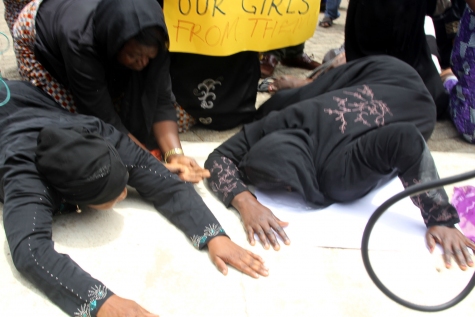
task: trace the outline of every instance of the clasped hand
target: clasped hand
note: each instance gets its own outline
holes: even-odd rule
[[[197,183],[201,181],[205,178],[210,178],[210,172],[206,169],[201,168],[194,159],[183,155],[179,156],[178,155],[170,158],[168,163],[164,164],[167,169],[171,172],[178,175],[182,180],[193,183]]]

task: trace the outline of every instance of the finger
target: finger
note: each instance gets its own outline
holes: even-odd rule
[[[256,254],[248,250],[246,250],[249,255],[258,261],[262,263],[264,263],[264,262],[263,258]]]
[[[277,220],[278,224],[282,227],[287,227],[289,224],[289,222],[285,222],[280,220]]]
[[[436,243],[434,236],[429,232],[427,232],[426,235],[426,243],[430,253],[432,253],[435,247]]]
[[[451,248],[444,245],[443,247],[444,249],[443,253],[443,257],[445,264],[446,268],[451,268],[451,260],[454,255]]]
[[[228,272],[228,269],[226,264],[222,259],[217,256],[216,256],[214,260],[214,263],[217,268],[222,274],[226,276]]]
[[[276,251],[280,250],[280,246],[278,242],[274,232],[270,226],[265,232],[268,240],[274,249]]]
[[[461,270],[466,270],[467,268],[467,264],[465,258],[465,256],[462,250],[464,248],[460,246],[456,246],[453,248],[453,252],[455,259]]]
[[[202,179],[199,174],[197,174],[191,171],[187,172],[189,173],[184,174],[184,177],[186,180],[187,181],[195,184],[200,182]]]
[[[258,277],[259,279],[259,274],[246,263],[242,260],[240,261],[234,265],[231,262],[230,264],[234,266],[237,269],[245,274],[257,279]]]
[[[246,231],[247,233],[248,240],[251,245],[254,246],[255,244],[254,233],[254,229],[253,231],[252,227],[248,226]]]
[[[248,257],[245,261],[245,262],[249,268],[250,267],[252,270],[253,271],[262,276],[268,276],[269,274],[268,270],[261,262],[257,261],[252,257]]]
[[[268,243],[267,237],[264,231],[265,230],[260,229],[256,232],[263,247],[267,250],[269,249],[269,241]]]
[[[289,222],[283,221],[279,218],[274,215],[273,215],[277,222],[278,222],[280,226],[284,227],[288,226]]]
[[[281,223],[283,222],[279,221],[273,226],[273,228],[275,231],[281,238],[286,245],[290,245],[290,239],[289,239],[281,225]]]
[[[474,242],[470,239],[465,236],[464,235],[465,241],[466,246],[470,248],[475,252],[475,242]]]
[[[460,250],[461,248],[462,255],[465,260],[466,264],[471,267],[474,265],[473,261],[472,256],[467,247],[465,242],[462,242],[460,245]],[[466,237],[464,236],[462,237],[466,239]]]
[[[184,173],[186,171],[185,167],[179,164],[173,164],[167,163],[169,164],[164,164],[167,169],[172,173],[178,174],[180,173]]]
[[[202,172],[202,178],[208,178],[212,175],[210,175],[210,171],[207,169],[203,169]]]
[[[200,168],[196,161],[197,160],[191,159],[189,161],[190,166],[195,167],[196,167]]]

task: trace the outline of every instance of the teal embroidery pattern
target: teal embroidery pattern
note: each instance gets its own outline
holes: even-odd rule
[[[204,234],[201,236],[195,235],[189,238],[193,241],[192,242],[193,246],[198,249],[199,249],[201,245],[205,244],[208,238],[216,236],[221,233],[225,233],[224,229],[219,225],[215,224],[209,224],[209,225],[205,227]]]
[[[97,306],[97,301],[100,300],[104,299],[107,295],[107,289],[108,288],[103,285],[99,285],[101,286],[94,285],[96,286],[90,288],[92,289],[88,291],[89,302],[83,305],[79,308],[78,307],[78,312],[75,312],[74,315],[76,317],[92,317],[91,312],[95,310]]]

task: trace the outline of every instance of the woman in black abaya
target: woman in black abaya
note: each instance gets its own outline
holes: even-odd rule
[[[209,181],[210,188],[226,206],[233,206],[240,212],[250,244],[254,244],[254,232],[258,235],[266,249],[271,245],[278,251],[279,247],[274,232],[278,234],[287,245],[290,241],[283,230],[285,223],[276,218],[270,210],[261,205],[245,186],[248,182],[259,188],[271,188],[295,191],[305,198],[308,203],[324,206],[337,202],[345,202],[360,198],[377,186],[380,181],[397,175],[405,187],[439,178],[434,163],[425,142],[431,135],[435,122],[435,109],[433,99],[412,67],[396,58],[387,56],[371,56],[358,59],[332,70],[324,76],[301,88],[292,90],[283,99],[279,93],[272,98],[274,105],[280,105],[282,110],[269,113],[260,120],[244,126],[243,130],[214,150],[205,163],[211,174]],[[441,243],[445,251],[446,266],[450,266],[452,253],[462,269],[474,265],[466,247],[475,249],[475,245],[452,226],[460,220],[455,208],[450,205],[444,189],[439,189],[413,197],[413,202],[420,208],[423,219],[427,227],[427,242],[432,249],[436,242]]]
[[[114,126],[144,148],[153,149],[158,148],[168,162],[182,163],[198,168],[194,160],[184,157],[178,135],[176,112],[172,104],[169,68],[168,36],[161,6],[154,0],[81,0],[34,0],[23,9],[15,23],[13,35],[20,74],[23,78],[40,87],[55,99],[60,106],[71,112],[76,112],[95,116]]]

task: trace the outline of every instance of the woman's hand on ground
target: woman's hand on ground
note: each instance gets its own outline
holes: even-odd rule
[[[216,236],[207,243],[210,257],[212,261],[220,272],[227,276],[228,270],[226,263],[234,267],[238,270],[254,278],[258,278],[260,276],[268,276],[268,270],[264,265],[263,259],[259,256],[249,251],[242,248],[233,242],[228,237],[222,236]]]
[[[430,252],[432,253],[437,243],[441,245],[443,249],[443,256],[446,268],[450,268],[452,264],[451,261],[452,256],[456,261],[461,270],[467,270],[467,265],[471,267],[475,265],[467,248],[469,248],[475,251],[475,243],[466,237],[457,229],[453,227],[439,226],[433,226],[428,228],[426,235],[426,242]]]
[[[186,156],[180,155],[176,155],[171,157],[165,165],[171,172],[177,174],[182,180],[187,181],[193,183],[197,183],[201,181],[205,178],[209,178],[210,174],[209,170],[201,168],[194,159]]]
[[[271,210],[259,203],[255,197],[251,193],[246,191],[239,194],[232,200],[232,205],[240,212],[244,228],[246,232],[248,240],[251,245],[255,245],[254,233],[255,235],[256,233],[264,248],[269,250],[269,243],[276,251],[280,249],[280,246],[277,240],[276,233],[277,233],[287,246],[291,243],[283,228],[287,226],[288,223],[280,220],[273,214]]]
[[[150,313],[135,302],[134,301],[122,298],[116,295],[113,295],[106,300],[97,313],[97,317],[145,317],[159,317],[158,315]]]

